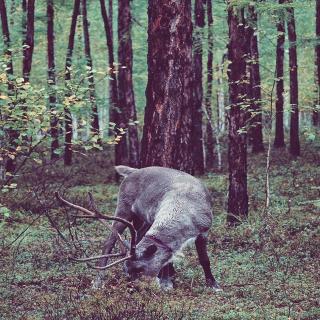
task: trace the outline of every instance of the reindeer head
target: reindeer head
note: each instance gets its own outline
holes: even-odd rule
[[[136,231],[133,226],[132,223],[124,219],[117,217],[113,217],[101,214],[96,208],[92,211],[63,199],[57,192],[56,197],[64,204],[70,207],[78,210],[86,214],[77,216],[79,218],[93,218],[105,223],[105,220],[113,220],[118,221],[126,225],[129,229],[131,236],[130,248],[123,239],[122,241],[120,234],[116,234],[121,245],[121,252],[102,256],[96,256],[84,258],[71,258],[72,260],[80,262],[87,262],[100,259],[106,257],[122,257],[121,259],[107,265],[100,267],[89,266],[96,269],[103,270],[120,263],[125,262],[124,269],[126,273],[131,279],[135,279],[142,275],[153,277],[157,276],[164,265],[167,264],[172,257],[173,253],[172,249],[164,242],[160,239],[153,235],[147,234],[145,236],[136,247]],[[92,205],[93,203],[93,199],[91,194],[89,194]]]
[[[172,252],[171,248],[164,243],[159,239],[154,236],[146,235],[137,246],[135,254],[135,257],[126,261],[124,266],[124,270],[129,277],[133,280],[137,278],[142,275],[153,277],[156,277],[159,273],[162,267],[170,260],[172,256]]]

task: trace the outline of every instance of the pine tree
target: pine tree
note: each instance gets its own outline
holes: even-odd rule
[[[203,30],[205,23],[205,12],[203,2],[203,0],[195,0],[194,11],[195,20],[194,23],[194,36],[193,43],[194,47],[193,52],[193,65],[194,71],[193,100],[192,123],[192,138],[193,154],[194,172],[200,175],[204,173],[204,161],[203,138],[202,122],[203,114],[202,108],[203,98],[202,71],[202,48]]]
[[[298,74],[297,53],[297,49],[296,40],[297,42],[295,22],[294,9],[293,7],[287,8],[288,15],[287,26],[288,30],[289,48],[289,59],[290,81],[290,100],[291,108],[290,131],[290,151],[291,155],[295,157],[300,155],[299,127],[299,118],[298,95]],[[287,0],[288,4],[292,2],[292,0]]]
[[[0,0],[0,13],[1,19],[2,35],[4,44],[5,52],[4,52],[7,58],[6,67],[6,71],[8,82],[8,95],[12,97],[14,86],[12,82],[13,70],[12,56],[11,47],[11,43],[9,27],[8,23],[6,5],[5,0]],[[19,136],[19,132],[11,128],[7,132],[9,139],[8,143],[9,147],[9,153],[14,153],[16,146],[16,140]],[[16,164],[14,159],[11,157],[7,157],[5,164],[5,168],[6,172],[13,174],[16,168]]]
[[[89,31],[89,23],[87,15],[87,0],[81,0],[82,17],[83,27],[84,45],[84,49],[87,67],[87,75],[89,91],[89,98],[91,106],[91,128],[93,136],[96,136],[98,143],[101,143],[99,135],[100,135],[98,108],[96,98],[95,82],[94,77],[93,70],[93,66],[91,54],[90,38]]]
[[[320,0],[316,0],[316,34],[315,55],[315,79],[316,93],[315,104],[313,114],[313,125],[316,126],[320,125],[320,72]]]
[[[49,101],[49,105],[51,113],[50,119],[51,149],[51,159],[58,159],[57,149],[59,148],[59,139],[58,141],[59,133],[58,128],[59,120],[56,114],[56,101],[57,103],[55,88],[56,83],[55,66],[54,35],[54,9],[53,0],[47,0],[47,44],[48,66],[48,75],[47,79],[48,81]]]
[[[131,34],[131,15],[130,0],[119,0],[118,5],[119,14],[118,15],[118,37],[119,41],[118,52],[118,59],[120,66],[118,77],[119,105],[125,119],[125,126],[127,129],[127,134],[122,137],[123,140],[128,138],[128,164],[133,167],[139,167],[139,151],[138,130],[136,122],[137,118],[134,95],[132,73],[133,56]],[[122,141],[119,143],[126,143]]]
[[[80,0],[75,0],[73,10],[71,23],[69,35],[68,46],[65,65],[65,80],[67,92],[66,97],[67,99],[70,95],[68,85],[71,79],[71,75],[72,59],[74,47],[74,41],[76,28],[77,20],[80,10]],[[65,140],[64,163],[66,165],[72,165],[72,139],[73,135],[72,118],[71,112],[67,105],[64,109],[65,117]]]
[[[250,39],[250,96],[251,104],[250,108],[252,113],[252,119],[251,117],[249,132],[252,145],[252,152],[255,153],[263,152],[264,151],[262,127],[261,88],[260,65],[259,59],[258,36],[257,32],[258,32],[257,26],[258,20],[256,11],[254,5],[249,5],[248,10],[248,19]]]
[[[230,106],[229,115],[229,140],[228,150],[229,172],[228,216],[227,220],[230,225],[236,225],[248,212],[247,175],[247,136],[245,127],[247,116],[247,110],[244,108],[247,103],[248,80],[246,59],[248,58],[250,45],[244,15],[244,8],[233,7],[229,2],[228,11],[229,39],[228,56],[230,63],[228,71],[229,83]]]
[[[212,92],[213,70],[213,23],[212,4],[212,0],[207,0],[207,14],[208,36],[208,46],[207,69],[207,88],[205,100],[206,111],[207,115],[206,136],[206,159],[205,163],[206,165],[206,169],[209,170],[213,168],[214,164],[214,135],[212,123],[212,108],[211,104],[212,98]]]
[[[188,172],[192,172],[193,165],[192,160],[191,128],[192,84],[192,35],[191,0],[178,1],[168,0],[150,0],[148,10],[148,82],[146,92],[147,102],[145,112],[141,158],[143,167],[155,165],[176,168]]]
[[[277,39],[276,56],[276,109],[275,130],[275,134],[274,147],[279,148],[285,147],[284,136],[283,110],[284,106],[284,99],[283,95],[284,91],[284,55],[285,33],[284,15],[283,11],[279,11],[279,15],[277,25],[277,31],[278,35]],[[279,4],[283,4],[285,0],[279,0]]]

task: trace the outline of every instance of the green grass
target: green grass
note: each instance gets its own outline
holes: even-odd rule
[[[92,290],[91,284],[96,272],[83,265],[68,261],[68,250],[33,199],[29,198],[29,212],[18,207],[26,208],[23,194],[27,195],[31,185],[27,179],[15,195],[6,196],[3,203],[16,210],[0,224],[0,249],[1,253],[0,276],[0,318],[5,320],[18,319],[207,319],[320,319],[319,296],[319,229],[320,169],[314,160],[319,158],[313,155],[290,163],[287,153],[273,152],[271,167],[271,206],[268,214],[264,213],[265,183],[265,155],[249,157],[249,170],[250,212],[248,219],[235,229],[225,227],[227,192],[227,172],[213,173],[202,178],[213,194],[215,219],[209,235],[209,252],[214,273],[224,289],[222,293],[213,293],[204,286],[203,272],[199,266],[194,248],[187,249],[184,257],[176,262],[175,290],[168,293],[161,292],[155,285],[147,280],[127,283],[119,265],[109,270],[104,289]],[[102,178],[101,169],[88,170],[79,161],[77,173],[67,183],[69,197],[85,204],[85,193],[92,192],[100,209],[105,212],[111,212],[115,209],[118,186],[111,182],[112,170]],[[84,222],[80,224],[79,236],[89,239],[84,246],[98,252],[99,245],[108,232],[98,223]],[[67,236],[64,212],[53,200],[49,212]],[[21,237],[17,236],[29,226]]]

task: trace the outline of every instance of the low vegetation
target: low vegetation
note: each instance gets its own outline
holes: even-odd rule
[[[65,208],[59,207],[53,196],[53,190],[66,188],[66,195],[80,204],[87,205],[86,194],[90,190],[102,212],[113,212],[116,202],[118,185],[112,182],[114,173],[108,164],[108,153],[99,156],[94,167],[88,165],[90,159],[79,158],[71,173],[57,163],[36,169],[29,165],[20,179],[17,190],[5,193],[1,201],[0,244],[1,261],[0,266],[0,319],[100,319],[240,319],[320,319],[319,298],[319,226],[320,188],[319,149],[309,148],[306,143],[305,157],[292,162],[285,151],[273,151],[270,174],[271,186],[271,202],[269,210],[265,210],[265,155],[249,158],[249,178],[250,212],[248,219],[236,228],[226,228],[227,172],[210,173],[203,179],[213,194],[215,220],[209,236],[209,250],[214,272],[225,291],[216,294],[205,288],[202,270],[198,264],[195,250],[191,247],[184,252],[185,256],[176,261],[175,289],[170,292],[161,292],[156,284],[147,279],[135,282],[127,282],[119,265],[108,272],[104,288],[97,290],[90,288],[96,271],[70,261],[67,257],[71,251],[56,230],[60,231],[70,240]],[[82,239],[84,250],[96,251],[108,232],[98,222],[78,221],[76,236]]]

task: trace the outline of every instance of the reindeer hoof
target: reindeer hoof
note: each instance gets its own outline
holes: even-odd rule
[[[222,292],[223,290],[220,286],[216,281],[213,282],[209,280],[207,280],[207,287],[211,289],[214,292]]]
[[[211,287],[212,291],[215,292],[223,292],[223,290],[219,285],[217,286]]]
[[[157,277],[156,280],[158,285],[161,289],[161,290],[165,291],[169,291],[173,290],[173,283],[171,279],[162,279]]]

